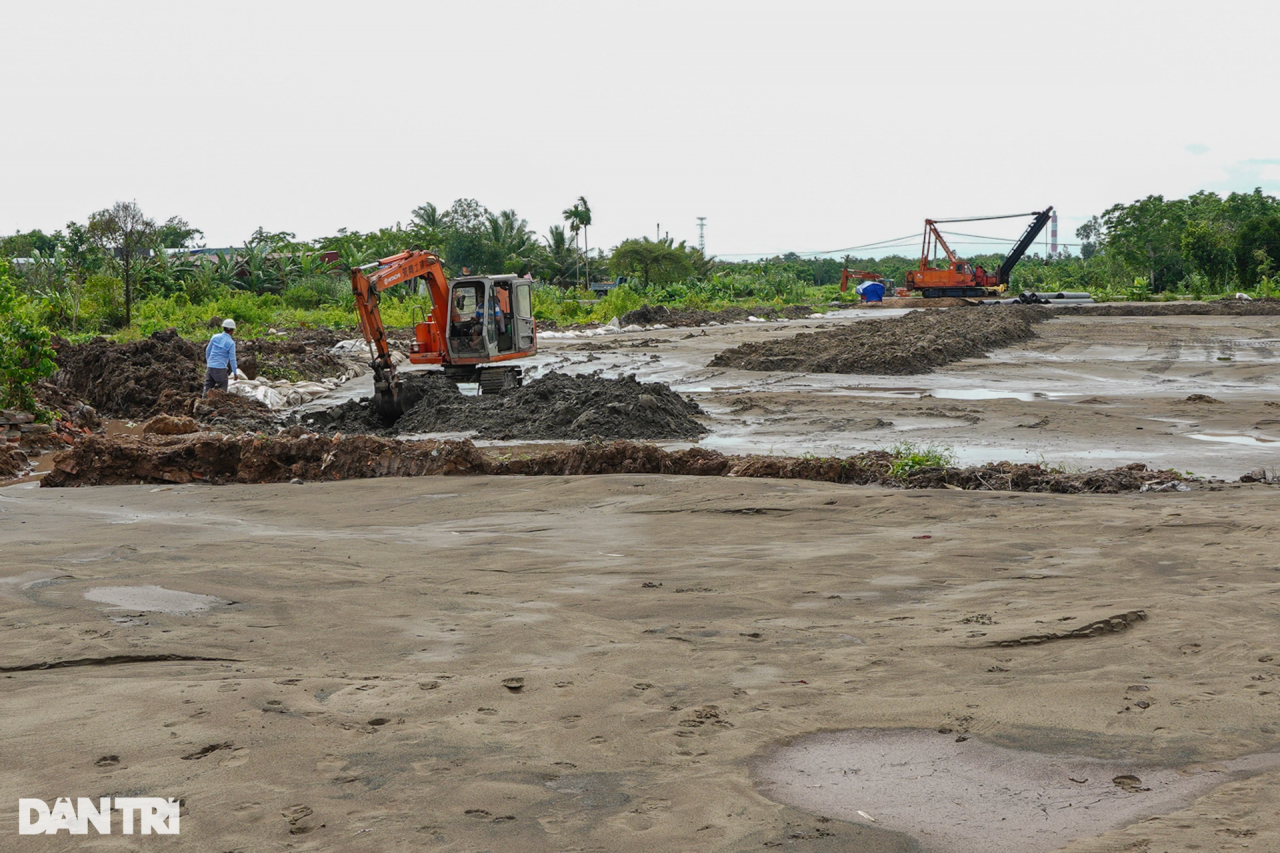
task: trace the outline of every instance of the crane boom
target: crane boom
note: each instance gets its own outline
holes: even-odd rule
[[[1049,206],[1045,210],[1035,213],[1035,219],[1029,224],[1027,229],[1001,265],[998,271],[998,282],[1002,285],[1007,285],[1013,268],[1024,255],[1034,241],[1049,221],[1054,207]]]

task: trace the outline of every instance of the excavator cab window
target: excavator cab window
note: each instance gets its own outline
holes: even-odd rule
[[[450,348],[454,353],[471,355],[484,354],[485,350],[483,335],[484,287],[483,283],[469,283],[453,287],[451,299],[449,337]]]
[[[511,287],[510,283],[499,282],[494,284],[490,295],[492,316],[496,333],[496,345],[499,353],[508,353],[514,351],[514,330],[512,320],[512,308]]]

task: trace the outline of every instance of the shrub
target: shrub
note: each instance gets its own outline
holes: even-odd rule
[[[36,402],[33,390],[36,382],[53,374],[56,370],[50,332],[36,321],[34,307],[28,299],[20,293],[9,277],[8,263],[0,259],[0,405],[15,408],[43,415]]]
[[[85,328],[95,327],[105,333],[118,328],[124,323],[125,308],[123,294],[123,281],[111,275],[99,274],[90,276],[86,281],[82,303],[82,312]]]
[[[348,283],[333,276],[320,274],[308,276],[287,286],[282,296],[285,306],[297,309],[314,309],[323,305],[338,304],[342,301],[344,295],[351,295],[351,289]]]
[[[927,445],[919,446],[907,442],[902,442],[887,449],[893,457],[890,468],[891,475],[898,479],[906,479],[912,473],[923,468],[946,468],[954,466],[955,458],[950,448]]]

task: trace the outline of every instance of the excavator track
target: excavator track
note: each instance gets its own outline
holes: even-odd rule
[[[496,394],[502,394],[522,386],[523,382],[522,372],[520,368],[489,368],[479,371],[479,385],[481,394],[485,395]]]

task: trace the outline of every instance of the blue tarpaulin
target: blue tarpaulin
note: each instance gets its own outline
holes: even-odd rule
[[[874,281],[869,282],[865,282],[857,286],[854,290],[868,302],[882,302],[885,292],[885,286],[882,282]]]

